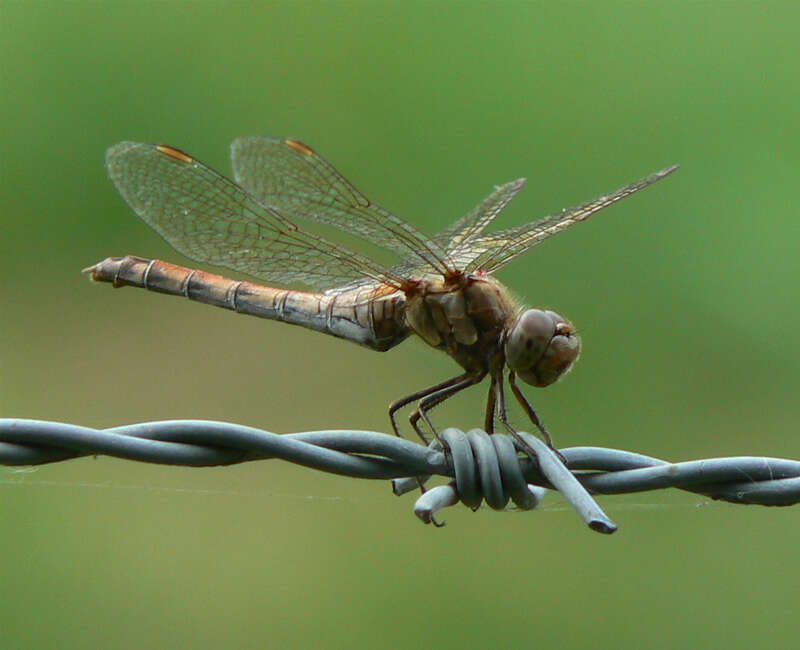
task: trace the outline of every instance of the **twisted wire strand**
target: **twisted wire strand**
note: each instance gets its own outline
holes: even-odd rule
[[[428,447],[381,432],[338,430],[277,434],[250,427],[215,421],[181,420],[142,423],[101,430],[64,423],[10,418],[0,420],[0,464],[13,466],[46,464],[91,455],[102,455],[153,463],[199,467],[225,465],[276,458],[335,474],[370,479],[392,479],[396,495],[415,489],[432,474],[452,479],[448,483],[429,489],[416,500],[414,511],[424,522],[437,524],[435,512],[460,501],[476,510],[484,500],[493,509],[504,509],[511,499],[519,509],[533,509],[540,501],[546,488],[558,488],[590,528],[607,534],[617,528],[592,498],[590,494],[620,494],[673,487],[737,504],[792,505],[800,502],[800,461],[748,456],[695,460],[676,463],[624,450],[583,446],[558,450],[566,463],[534,435],[520,433],[536,452],[536,459],[520,457],[510,437],[502,434],[489,435],[477,429],[466,433],[451,428],[441,433],[444,449],[436,442]]]

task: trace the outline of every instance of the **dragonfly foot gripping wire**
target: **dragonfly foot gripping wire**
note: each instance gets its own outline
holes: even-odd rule
[[[477,428],[465,433],[451,427],[439,435],[446,448],[445,454],[455,479],[446,485],[434,487],[423,494],[416,502],[414,512],[423,522],[441,526],[435,517],[436,511],[459,501],[476,511],[484,500],[493,510],[504,510],[510,499],[520,510],[531,510],[537,506],[546,492],[546,488],[530,484],[530,477],[542,484],[558,488],[573,506],[589,527],[598,532],[610,534],[618,527],[602,510],[576,478],[564,465],[559,455],[537,438],[527,433],[521,433],[526,443],[536,451],[536,459],[521,459],[511,437],[503,434],[489,434]],[[415,489],[417,482],[410,479],[399,479],[392,482],[396,495]],[[438,443],[434,441],[431,446],[435,448]]]

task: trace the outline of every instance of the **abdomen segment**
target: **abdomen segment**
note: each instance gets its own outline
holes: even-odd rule
[[[133,256],[108,258],[84,270],[93,280],[111,283],[114,287],[133,286],[187,298],[242,313],[302,326],[354,342],[379,351],[387,350],[404,340],[409,334],[403,319],[405,296],[389,287],[374,287],[337,293],[314,293],[272,287],[244,281],[239,281],[203,271],[180,266],[158,260],[150,260]]]

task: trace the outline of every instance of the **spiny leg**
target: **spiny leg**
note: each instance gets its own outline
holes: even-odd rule
[[[537,427],[543,436],[547,445],[555,453],[565,466],[567,465],[566,457],[554,446],[552,439],[530,403],[516,384],[515,379],[515,374],[512,370],[509,374],[509,383],[516,398],[523,407],[531,420]],[[526,452],[529,446],[525,444]]]
[[[497,415],[502,423],[519,446],[533,461],[536,461],[538,456],[533,448],[521,437],[513,426],[509,422],[505,400],[502,374],[500,376],[496,386],[497,396]],[[511,378],[514,372],[510,373],[509,381],[513,390],[514,385]]]
[[[403,437],[400,432],[396,420],[395,415],[396,411],[411,403],[425,398],[444,389],[446,389],[462,381],[471,374],[466,373],[457,376],[411,394],[392,403],[389,408],[389,414],[394,432],[398,437]],[[425,437],[415,426],[415,430],[426,445],[430,442]]]
[[[461,381],[468,373],[457,376],[411,394],[392,403],[389,408],[389,414],[391,423],[396,436],[403,438],[396,421],[395,415],[396,411],[412,402],[419,400]],[[412,423],[416,432],[426,446],[429,445],[429,441],[421,431]],[[425,489],[424,483],[426,479],[416,477],[417,482],[421,492],[424,493]],[[434,521],[434,524],[438,526],[439,524]]]
[[[497,377],[494,373],[491,377],[490,387],[488,394],[487,405],[485,415],[485,421],[484,428],[486,433],[490,435],[494,433],[494,423],[495,413],[497,406]],[[502,377],[501,375],[500,381],[502,381]]]
[[[544,438],[546,443],[552,450],[557,451],[553,444],[551,436],[545,428],[543,424],[534,409],[525,396],[516,384],[516,378],[515,373],[511,371],[508,378],[510,386],[514,395],[536,427],[538,428]]]
[[[485,370],[475,374],[468,372],[452,379],[450,385],[446,386],[422,399],[417,408],[410,417],[410,422],[421,438],[425,439],[424,434],[418,426],[419,419],[422,418],[431,430],[434,436],[438,439],[438,434],[427,413],[427,411],[435,407],[459,392],[482,381],[486,374]]]
[[[495,419],[499,413],[505,413],[505,405],[503,387],[504,376],[502,367],[491,371],[491,381],[488,396],[485,417],[485,431],[490,435],[494,433],[494,429]]]

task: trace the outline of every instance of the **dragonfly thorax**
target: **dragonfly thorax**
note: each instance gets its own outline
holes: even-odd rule
[[[449,354],[464,368],[471,371],[488,370],[493,360],[502,355],[506,329],[512,324],[519,309],[516,302],[502,284],[489,275],[464,274],[457,278],[425,280],[406,295],[405,319],[408,327],[428,344]]]

